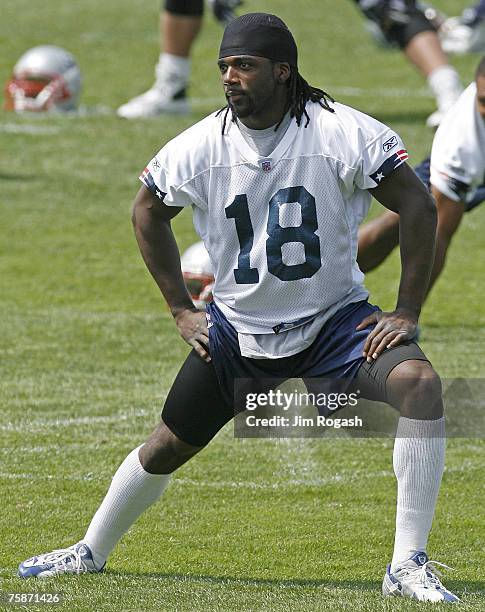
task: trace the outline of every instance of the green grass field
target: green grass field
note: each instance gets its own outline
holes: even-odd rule
[[[430,605],[381,598],[380,583],[392,550],[395,497],[391,440],[235,440],[230,424],[197,458],[179,470],[162,501],[147,512],[114,550],[105,575],[27,583],[15,577],[17,563],[29,556],[80,540],[120,461],[152,430],[180,363],[188,352],[139,256],[130,223],[130,206],[138,187],[137,174],[163,143],[216,107],[220,89],[215,61],[222,28],[207,13],[203,32],[195,47],[191,93],[195,105],[192,116],[125,122],[110,113],[77,117],[19,117],[0,110],[0,207],[2,235],[0,265],[1,358],[0,367],[0,591],[63,592],[66,611],[220,610],[347,610],[358,611],[431,609]],[[363,29],[362,19],[350,1],[310,0],[246,0],[244,9],[279,12],[300,42],[301,73],[340,100],[365,111],[393,126],[404,138],[414,163],[430,149],[432,135],[423,125],[434,105],[420,77],[397,52],[378,50]],[[85,77],[83,104],[113,109],[150,85],[158,50],[158,3],[152,0],[85,2],[3,0],[0,23],[0,82],[5,82],[16,59],[27,49],[42,42],[61,45],[76,55]],[[485,206],[466,216],[452,247],[447,267],[424,311],[422,345],[442,377],[481,378],[485,376],[483,281]],[[448,442],[447,464],[429,549],[430,555],[456,569],[445,582],[463,598],[467,610],[485,610],[483,485],[485,468],[483,439],[453,439]],[[385,308],[393,308],[400,271],[397,254],[367,278],[373,301]],[[175,219],[174,227],[182,251],[195,239],[188,210]],[[471,81],[477,56],[452,59],[465,82]],[[435,1],[448,14],[459,13],[468,2]]]

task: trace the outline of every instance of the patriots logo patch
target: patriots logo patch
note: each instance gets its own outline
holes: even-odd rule
[[[155,189],[155,185],[154,180],[147,166],[145,168],[140,175],[139,178],[145,185],[151,192]]]
[[[153,194],[161,201],[163,202],[165,195],[166,197],[166,192],[161,191],[156,185],[152,176],[148,168],[146,167],[140,175],[139,178],[149,190]]]
[[[408,159],[408,154],[405,149],[401,149],[390,157],[384,161],[384,163],[373,173],[369,175],[372,180],[377,184],[380,184],[380,182]]]
[[[386,153],[393,149],[398,144],[398,140],[396,136],[393,136],[383,143],[382,147],[384,152]]]

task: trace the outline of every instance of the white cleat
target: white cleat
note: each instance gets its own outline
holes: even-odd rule
[[[150,90],[132,99],[118,108],[117,111],[118,116],[128,119],[143,118],[148,118],[160,115],[165,113],[172,114],[186,114],[190,112],[190,107],[185,94],[185,88],[181,89],[173,95],[155,84]]]
[[[437,571],[431,564],[439,565],[448,569],[448,566],[435,561],[430,561],[425,552],[417,552],[409,559],[398,566],[395,571],[391,573],[389,564],[382,585],[382,592],[384,596],[389,596],[408,597],[419,601],[434,602],[455,603],[460,601],[458,597],[444,587],[438,578]]]
[[[28,578],[32,577],[41,578],[47,578],[63,574],[73,574],[96,573],[102,572],[105,567],[97,568],[94,563],[92,553],[89,547],[82,542],[80,542],[68,548],[55,550],[51,552],[30,558],[20,564],[18,570],[18,576],[22,578]]]

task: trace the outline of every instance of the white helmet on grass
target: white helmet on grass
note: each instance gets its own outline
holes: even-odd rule
[[[62,48],[52,45],[42,45],[33,48],[24,53],[14,67],[12,77],[6,84],[5,96],[6,100],[5,106],[7,110],[12,110],[17,112],[28,111],[34,112],[71,111],[77,108],[81,90],[81,74],[78,64],[72,55]]]
[[[181,258],[181,267],[185,283],[195,305],[199,308],[204,308],[206,304],[212,301],[212,291],[214,283],[213,268],[207,251],[202,240],[189,247],[184,253]]]

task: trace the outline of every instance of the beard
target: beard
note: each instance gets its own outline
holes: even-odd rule
[[[227,99],[228,105],[234,115],[239,118],[243,118],[248,116],[254,113],[256,107],[254,103],[250,97],[246,94],[242,94],[236,101],[231,100],[229,96]]]

